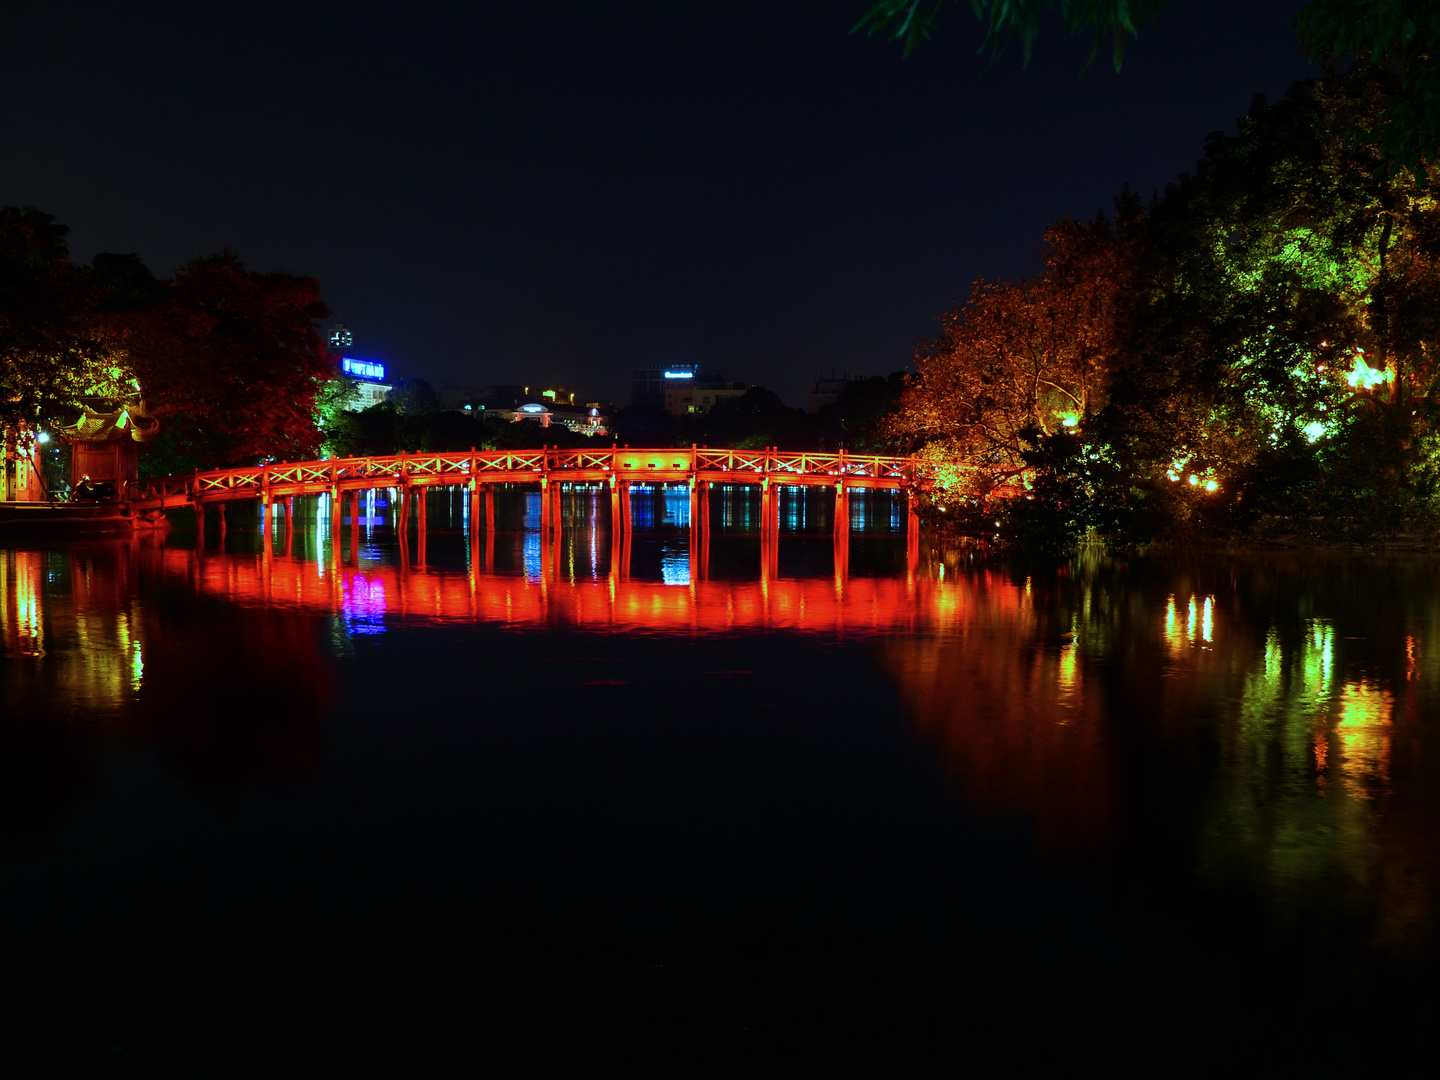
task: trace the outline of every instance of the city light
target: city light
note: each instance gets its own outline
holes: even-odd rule
[[[379,381],[385,379],[385,367],[382,363],[364,361],[345,357],[342,361],[342,369],[344,373],[356,378]]]
[[[694,377],[694,372],[680,372],[664,371],[664,378],[669,379],[690,379]]]

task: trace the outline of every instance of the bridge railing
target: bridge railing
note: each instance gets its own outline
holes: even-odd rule
[[[536,477],[603,471],[621,477],[642,476],[640,459],[654,459],[642,467],[703,473],[734,473],[749,477],[769,477],[783,484],[787,475],[892,481],[901,486],[923,486],[934,480],[940,467],[913,457],[789,451],[697,448],[651,450],[611,447],[602,449],[542,449],[375,455],[196,472],[190,475],[143,479],[128,483],[125,496],[131,501],[162,505],[172,502],[262,496],[275,489],[292,493],[297,489],[320,491],[358,480],[373,481],[375,486],[399,486],[418,480],[486,481],[487,477],[512,481],[527,474]]]

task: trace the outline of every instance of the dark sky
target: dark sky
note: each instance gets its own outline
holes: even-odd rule
[[[957,8],[934,44],[905,61],[897,46],[845,34],[868,0],[699,0],[623,3],[270,3],[9,4],[0,29],[0,204],[35,204],[70,225],[74,256],[135,251],[159,274],[227,246],[252,266],[318,276],[330,306],[357,334],[356,354],[385,361],[396,375],[469,383],[561,383],[585,396],[626,397],[632,363],[701,361],[799,402],[818,372],[885,373],[906,365],[917,335],[933,335],[936,316],[965,297],[971,279],[1031,273],[1043,226],[1066,213],[1089,217],[1127,182],[1147,195],[1196,162],[1206,132],[1232,126],[1257,90],[1273,98],[1310,71],[1287,24],[1302,0],[1178,0],[1132,48],[1118,77],[1105,57],[1079,75],[1089,45],[1049,34],[1026,72],[1013,54],[989,70],[975,55],[980,29]]]

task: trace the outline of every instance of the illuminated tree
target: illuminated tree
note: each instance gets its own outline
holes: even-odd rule
[[[83,396],[117,397],[133,391],[132,374],[126,355],[96,331],[93,318],[97,294],[83,267],[70,264],[65,237],[69,230],[53,217],[32,207],[0,209],[0,423],[44,421]]]
[[[1064,220],[1045,232],[1044,270],[1036,279],[995,283],[977,281],[967,305],[942,317],[943,335],[917,353],[918,373],[903,393],[890,433],[913,448],[985,468],[992,483],[1023,470],[1040,439],[1083,428],[1105,397],[1108,374],[1118,355],[1135,240],[1143,217],[1132,195],[1119,201],[1120,217],[1114,224],[1102,216],[1087,224]]]
[[[1136,361],[1121,376],[1098,432],[1124,467],[1127,489],[1116,497],[1178,527],[1241,529],[1265,515],[1288,531],[1342,527],[1362,533],[1399,528],[1404,518],[1428,514],[1433,477],[1437,337],[1435,257],[1440,252],[1432,198],[1410,173],[1386,173],[1376,146],[1343,138],[1346,130],[1371,123],[1384,107],[1395,78],[1382,71],[1362,71],[1299,84],[1275,106],[1258,101],[1232,137],[1212,136],[1197,175],[1182,178],[1154,208],[1132,339]]]

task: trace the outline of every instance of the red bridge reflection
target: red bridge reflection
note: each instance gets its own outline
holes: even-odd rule
[[[152,549],[168,579],[185,579],[198,594],[243,603],[342,615],[354,633],[380,632],[386,619],[414,622],[483,622],[514,626],[699,633],[769,629],[882,632],[933,624],[955,601],[926,577],[790,579],[765,577],[732,581],[705,580],[683,585],[634,580],[620,575],[582,581],[483,572],[445,572],[423,567],[380,565],[355,567],[282,556],[210,555],[199,558],[190,549]]]

